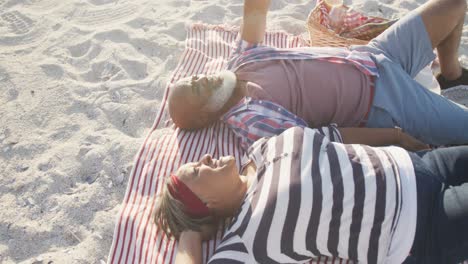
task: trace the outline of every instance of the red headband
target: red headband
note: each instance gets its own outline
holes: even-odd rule
[[[172,196],[183,204],[187,213],[192,217],[197,218],[202,218],[210,215],[208,207],[199,199],[197,195],[192,192],[183,182],[179,180],[177,176],[171,173],[171,179],[172,185],[168,185],[168,189]]]

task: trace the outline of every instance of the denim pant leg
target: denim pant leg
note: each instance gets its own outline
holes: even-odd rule
[[[404,263],[458,263],[468,258],[468,146],[461,146],[435,150],[416,154],[410,153],[416,174],[418,198],[418,214],[416,236],[413,244],[412,253]]]
[[[440,193],[442,186],[442,180],[429,169],[427,165],[419,156],[414,153],[409,153],[412,161],[415,172],[417,189],[417,219],[416,232],[411,251],[408,257],[404,262],[404,264],[436,264],[440,263],[440,253],[435,250],[435,242],[433,238],[433,231],[435,224],[434,215],[437,202],[439,199]]]
[[[382,54],[396,64],[408,74],[412,79],[426,66],[434,60],[436,56],[434,54],[430,38],[423,21],[418,10],[415,10],[406,15],[377,37],[372,40],[368,43],[369,50],[374,54]]]
[[[377,65],[380,76],[376,79],[375,94],[366,127],[390,127],[399,126],[407,133],[429,144],[437,145],[468,144],[468,109],[445,98],[429,91],[412,78],[435,58],[432,48],[430,39],[423,22],[417,10],[415,10],[401,19],[368,44],[364,46],[354,46],[353,49],[358,51],[369,52]]]
[[[437,246],[441,251],[441,263],[457,263],[468,259],[468,146],[461,146],[457,147],[443,148],[425,153],[422,158],[432,171],[443,178],[444,182],[440,200],[440,207],[437,213],[437,224],[436,228]]]
[[[368,118],[367,127],[392,127],[397,126],[401,127],[403,131],[424,142],[435,146],[459,144],[468,144],[468,108],[455,103],[444,97],[431,92],[415,81],[400,68],[390,61],[381,61],[379,68],[381,75],[376,82],[376,90],[372,107]]]

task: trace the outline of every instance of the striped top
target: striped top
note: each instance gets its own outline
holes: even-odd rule
[[[249,148],[248,156],[256,165],[257,173],[248,189],[240,209],[233,219],[219,246],[209,263],[302,263],[320,256],[328,256],[349,259],[363,263],[400,263],[408,256],[414,237],[416,225],[416,186],[414,172],[409,155],[403,149],[395,147],[375,148],[362,145],[346,145],[331,141],[318,130],[296,127],[287,130],[277,137],[259,140]]]
[[[312,59],[325,60],[331,62],[338,63],[351,64],[357,67],[360,71],[369,76],[378,76],[378,70],[376,64],[371,58],[370,53],[358,51],[350,50],[348,48],[324,47],[302,47],[288,48],[286,49],[270,47],[256,43],[250,43],[244,40],[239,40],[227,64],[227,69],[235,72],[239,68],[248,63],[272,60],[279,60],[290,59],[295,60]]]

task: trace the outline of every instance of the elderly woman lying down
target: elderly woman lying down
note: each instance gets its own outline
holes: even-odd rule
[[[336,127],[318,129],[292,127],[280,135],[269,139],[263,138],[255,142],[249,149],[241,173],[237,168],[234,157],[222,157],[217,160],[206,154],[197,162],[188,163],[182,166],[167,180],[155,213],[155,221],[163,231],[179,240],[176,263],[202,263],[202,240],[208,239],[217,221],[232,216],[232,221],[215,253],[208,263],[303,263],[318,256],[338,257],[366,263],[456,263],[468,258],[468,145],[413,153],[398,147],[371,147],[363,145],[349,145],[331,141],[326,135],[332,135]]]

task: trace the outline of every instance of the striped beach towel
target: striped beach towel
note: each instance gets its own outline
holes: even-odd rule
[[[169,90],[178,79],[195,74],[206,73],[213,73],[224,68],[238,36],[238,29],[219,26],[203,25],[192,25],[188,30],[185,48],[178,65],[174,71],[165,92],[161,108],[149,133],[146,137],[142,146],[135,157],[133,170],[130,174],[126,192],[121,209],[116,219],[113,241],[108,258],[108,263],[174,263],[177,243],[164,235],[153,222],[153,213],[157,197],[168,175],[184,163],[197,160],[205,153],[209,153],[216,157],[227,155],[233,155],[238,158],[237,163],[240,167],[240,159],[243,153],[235,136],[225,125],[219,122],[202,130],[194,132],[183,131],[174,127],[171,123],[166,105]],[[307,42],[300,36],[295,36],[282,32],[268,32],[265,36],[265,44],[281,48],[305,46]],[[222,237],[224,231],[220,231],[216,238],[203,244],[203,258],[205,263],[214,252]],[[323,257],[311,263],[352,263],[349,261]]]

